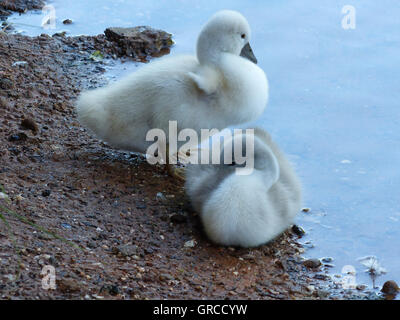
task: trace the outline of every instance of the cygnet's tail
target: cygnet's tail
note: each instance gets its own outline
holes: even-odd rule
[[[219,244],[247,247],[254,247],[260,245],[269,241],[283,231],[286,226],[269,202],[267,192],[263,183],[259,178],[253,175],[240,177],[234,174],[225,179],[221,184],[218,189],[213,192],[202,208],[201,219],[206,233],[210,239]]]
[[[102,89],[94,90],[83,92],[78,99],[76,105],[76,109],[79,121],[83,125],[92,131],[100,137],[103,138],[106,132],[109,121],[108,120],[108,113],[105,109],[104,99],[102,99]]]

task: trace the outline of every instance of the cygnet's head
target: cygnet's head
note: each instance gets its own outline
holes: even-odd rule
[[[249,134],[239,134],[234,136],[232,140],[228,140],[225,142],[220,155],[220,165],[215,166],[220,170],[232,173],[240,168],[250,168],[259,171],[263,171],[272,166],[274,167],[277,165],[276,160],[270,149],[263,139],[263,138],[256,135]]]
[[[203,28],[198,38],[197,45],[197,55],[200,63],[216,63],[220,57],[222,53],[230,53],[238,56],[240,55],[257,64],[257,61],[249,43],[251,35],[251,31],[248,22],[239,12],[227,10],[222,10],[213,15]]]

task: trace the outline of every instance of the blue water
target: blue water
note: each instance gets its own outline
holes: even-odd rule
[[[171,32],[177,44],[171,54],[194,52],[197,35],[202,25],[218,9],[233,9],[242,12],[247,18],[253,30],[252,46],[261,66],[267,74],[270,82],[270,102],[265,112],[257,123],[267,129],[294,163],[304,185],[304,205],[311,208],[310,213],[300,213],[297,222],[307,230],[305,241],[311,241],[315,247],[307,251],[306,255],[312,257],[330,256],[334,258],[332,273],[341,273],[342,266],[353,265],[357,271],[357,283],[372,284],[357,258],[375,254],[388,273],[378,278],[376,284],[380,285],[391,278],[400,283],[400,129],[400,2],[396,0],[361,0],[331,1],[327,0],[291,1],[227,1],[172,0],[164,1],[52,1],[57,15],[57,29],[46,31],[39,27],[43,16],[40,12],[12,16],[9,20],[16,23],[16,28],[30,35],[67,30],[69,35],[102,33],[106,27],[148,25]],[[342,7],[349,4],[356,8],[356,29],[342,29]],[[74,20],[74,25],[64,25],[60,22],[67,18]]]

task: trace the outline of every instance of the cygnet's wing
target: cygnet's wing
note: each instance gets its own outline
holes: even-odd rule
[[[222,81],[222,77],[219,72],[215,69],[210,67],[201,67],[200,69],[194,72],[189,72],[188,75],[193,81],[198,89],[208,95],[215,93],[221,85]]]

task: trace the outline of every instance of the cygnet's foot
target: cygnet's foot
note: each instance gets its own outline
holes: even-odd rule
[[[170,164],[167,164],[167,169],[168,175],[180,181],[185,182],[185,172],[184,168],[177,168]]]

